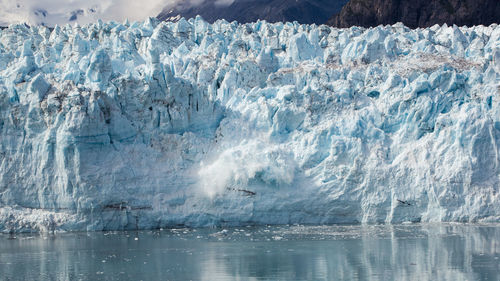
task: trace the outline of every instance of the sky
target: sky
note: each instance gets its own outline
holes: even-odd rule
[[[158,15],[164,7],[177,1],[188,1],[195,5],[205,0],[0,0],[0,25],[7,25],[13,23],[44,24],[51,26],[58,24],[72,23],[76,22],[83,24],[101,19],[106,21],[110,20],[123,21],[127,19],[132,21],[137,20],[143,20],[148,17],[153,17]],[[222,4],[230,3],[235,0],[216,0]],[[72,17],[77,20],[70,21]]]

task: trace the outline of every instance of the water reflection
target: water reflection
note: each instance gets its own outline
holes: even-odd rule
[[[9,280],[119,280],[127,279],[142,280],[353,280],[500,280],[500,226],[456,225],[413,225],[409,226],[304,226],[187,230],[188,229],[138,232],[94,233],[78,233],[37,236],[21,235],[12,240],[7,236],[0,236],[0,277]]]

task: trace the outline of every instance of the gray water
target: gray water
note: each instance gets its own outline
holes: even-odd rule
[[[0,280],[500,280],[500,225],[435,225],[369,226],[297,226],[222,228],[216,229],[179,229],[133,232],[69,233],[35,235],[0,235]]]

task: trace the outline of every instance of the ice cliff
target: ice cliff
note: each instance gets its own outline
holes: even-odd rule
[[[450,27],[445,25],[413,30],[399,24],[366,29],[362,28],[339,29],[323,26],[260,22],[242,25],[221,21],[211,24],[197,18],[175,22],[161,22],[151,19],[144,22],[106,23],[57,27],[52,30],[39,26],[14,25],[0,32],[0,231],[105,230],[189,226],[308,223],[388,223],[450,221],[465,222],[500,222],[500,26]]]

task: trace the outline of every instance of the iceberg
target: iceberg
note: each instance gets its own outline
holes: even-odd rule
[[[264,224],[401,223],[412,222],[500,222],[500,25],[465,27],[438,25],[424,29],[410,29],[401,24],[371,28],[338,29],[325,26],[259,22],[242,24],[220,20],[211,25],[198,18],[174,22],[160,22],[152,18],[142,22],[99,22],[95,24],[56,26],[53,30],[42,26],[12,25],[0,32],[0,232],[121,230],[178,227],[226,226]]]

